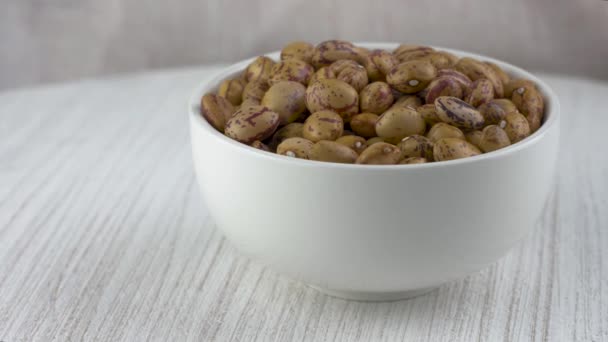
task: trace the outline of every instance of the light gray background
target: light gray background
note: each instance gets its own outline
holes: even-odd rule
[[[497,57],[530,69],[573,74],[608,79],[608,0],[524,0],[502,1],[491,0],[417,1],[387,0],[382,1],[312,0],[183,0],[177,1],[103,0],[0,0],[0,89],[46,82],[67,80],[113,73],[216,62],[230,62],[279,48],[290,40],[307,40],[314,42],[334,38],[353,40],[425,43],[474,51]]]

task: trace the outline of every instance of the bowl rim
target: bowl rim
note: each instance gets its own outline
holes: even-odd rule
[[[246,153],[247,150],[254,155],[277,162],[309,167],[321,167],[343,169],[371,170],[375,169],[390,170],[399,170],[432,168],[471,163],[476,163],[506,156],[525,149],[541,140],[554,126],[558,125],[560,114],[560,105],[557,95],[549,85],[528,71],[501,60],[475,53],[468,52],[456,49],[427,45],[435,49],[446,51],[461,57],[471,57],[496,64],[505,70],[508,74],[531,80],[537,85],[545,100],[545,111],[544,120],[539,129],[528,137],[514,144],[498,150],[470,157],[453,160],[416,164],[374,165],[347,164],[300,159],[261,150],[231,139],[213,128],[200,114],[200,100],[203,95],[211,91],[216,91],[221,81],[245,69],[257,56],[245,59],[218,70],[203,80],[193,91],[188,102],[188,108],[190,125],[196,125],[218,142],[233,148],[237,148]],[[401,43],[379,42],[353,42],[355,45],[370,49],[395,49]],[[274,51],[262,55],[278,60],[281,51]]]

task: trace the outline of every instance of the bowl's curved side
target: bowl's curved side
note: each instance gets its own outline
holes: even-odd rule
[[[541,129],[534,136],[502,153],[465,162],[449,162],[407,167],[366,167],[294,160],[259,151],[229,140],[213,130],[197,115],[190,115],[194,165],[202,193],[211,214],[218,226],[241,251],[279,270],[303,281],[332,290],[382,293],[411,290],[434,286],[480,269],[504,255],[535,224],[551,188],[559,133],[559,108],[556,99],[549,97],[550,115]],[[199,91],[210,91],[219,80],[234,74],[246,65],[247,61],[227,69]],[[548,87],[542,91],[554,96]]]
[[[404,172],[398,169],[323,169],[261,159],[245,150],[214,144],[213,140],[193,126],[193,152],[200,187],[210,211],[218,226],[240,250],[294,277],[319,286],[332,289],[375,292],[408,290],[433,286],[479,269],[501,257],[534,225],[549,192],[556,154],[557,131],[553,130],[527,148],[499,159],[486,160],[473,164],[459,164],[448,167],[420,169]]]

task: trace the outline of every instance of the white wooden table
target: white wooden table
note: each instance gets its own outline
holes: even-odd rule
[[[389,303],[360,303],[331,298],[241,257],[216,230],[199,195],[192,169],[185,103],[192,88],[215,68],[206,68],[126,76],[0,93],[0,341],[253,341],[608,341],[608,109],[608,83],[543,75],[562,98],[563,130],[557,185],[538,226],[521,245],[492,267],[412,300]]]

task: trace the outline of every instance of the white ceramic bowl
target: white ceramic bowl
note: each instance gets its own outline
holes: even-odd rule
[[[199,101],[203,94],[216,90],[220,82],[241,72],[253,59],[246,60],[228,67],[199,86],[192,96],[189,109],[193,157],[200,188],[210,213],[217,226],[240,251],[281,272],[335,296],[361,300],[390,300],[410,297],[449,281],[479,270],[498,260],[529,232],[540,215],[552,185],[558,146],[559,124],[559,104],[556,95],[544,82],[524,70],[488,57],[442,48],[460,56],[470,56],[494,62],[516,77],[531,79],[538,85],[546,100],[545,120],[540,129],[525,140],[498,151],[460,160],[414,165],[367,166],[307,161],[264,152],[232,140],[213,129],[199,114]],[[367,48],[394,49],[398,44],[378,43],[361,45]],[[278,60],[278,51],[267,55]]]

